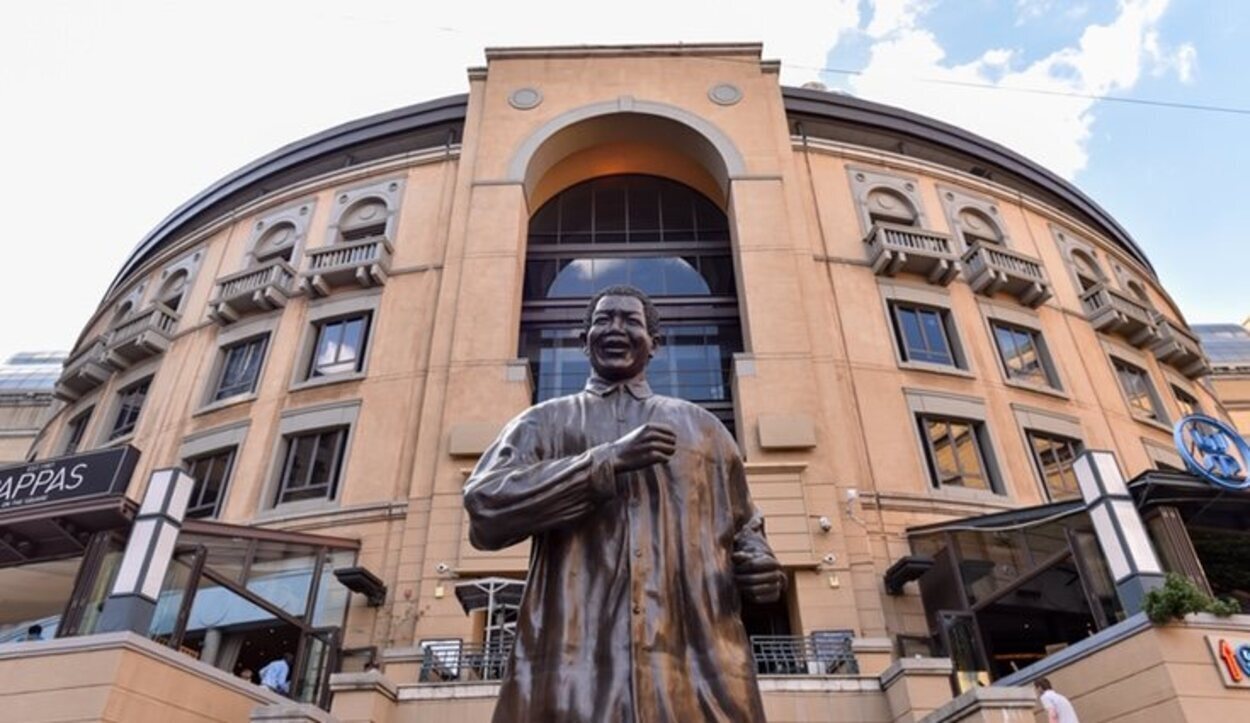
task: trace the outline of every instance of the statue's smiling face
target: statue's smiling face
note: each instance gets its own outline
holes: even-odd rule
[[[601,298],[595,306],[584,338],[585,350],[596,373],[605,380],[616,381],[632,378],[642,373],[647,365],[654,351],[655,341],[647,327],[645,309],[642,301],[636,297],[609,295]]]

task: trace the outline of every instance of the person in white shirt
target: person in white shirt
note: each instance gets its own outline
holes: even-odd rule
[[[1048,723],[1080,723],[1074,708],[1068,699],[1054,690],[1047,678],[1043,677],[1034,681],[1034,686],[1039,695],[1041,704],[1048,714]]]
[[[289,694],[290,685],[289,678],[293,656],[288,653],[269,663],[260,670],[260,684],[280,694]]]

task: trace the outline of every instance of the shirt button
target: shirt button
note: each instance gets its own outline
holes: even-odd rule
[[[634,552],[634,556],[639,558],[642,557],[642,550],[639,548],[635,548],[633,552]]]
[[[632,609],[633,613],[636,614],[640,614],[641,612],[641,606],[637,605],[634,605]]]

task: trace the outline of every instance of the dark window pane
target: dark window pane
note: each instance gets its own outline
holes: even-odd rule
[[[699,239],[705,241],[728,240],[728,227],[726,215],[708,199],[700,196],[695,198],[695,219]]]
[[[536,214],[531,218],[529,227],[532,240],[535,235],[547,237],[554,237],[559,231],[559,205],[558,201],[550,201],[542,206]]]
[[[119,398],[118,411],[110,437],[110,441],[134,432],[150,383],[150,377],[119,391]]]
[[[87,410],[79,414],[69,422],[68,427],[69,428],[65,445],[62,453],[67,455],[77,452],[84,436],[93,408],[88,408]]]
[[[659,190],[653,184],[647,184],[641,186],[635,185],[630,188],[628,203],[628,217],[630,237],[631,242],[654,242],[660,240]]]
[[[626,229],[626,190],[625,183],[618,179],[606,179],[595,187],[594,204],[594,223],[597,243],[624,241],[624,233]],[[601,237],[601,233],[619,232],[619,236],[610,239]]]
[[[695,239],[693,204],[692,196],[684,188],[673,185],[661,189],[661,218],[663,226],[663,240],[668,241],[686,241]]]
[[[336,495],[338,479],[341,469],[341,460],[346,440],[346,428],[338,428],[303,434],[287,438],[288,453],[279,487],[276,504],[307,499],[331,499]]]
[[[705,256],[700,258],[699,267],[701,274],[706,281],[710,294],[717,296],[736,296],[736,285],[732,257],[726,256]]]
[[[526,261],[526,268],[523,294],[525,300],[537,300],[546,298],[549,290],[556,277],[558,269],[558,261],[554,259],[543,259]]]
[[[188,472],[195,480],[186,515],[192,518],[212,517],[218,515],[233,463],[235,450],[234,447],[187,461]]]
[[[230,346],[225,350],[220,379],[214,399],[219,400],[240,394],[252,393],[255,389],[268,337],[261,337]]]
[[[583,183],[566,191],[560,196],[560,244],[583,244],[592,242],[592,187]]]

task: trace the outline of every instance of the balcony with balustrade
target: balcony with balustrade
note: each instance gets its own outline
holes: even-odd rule
[[[291,296],[295,294],[296,271],[282,259],[274,259],[251,268],[221,277],[217,281],[214,295],[209,304],[209,317],[220,324],[229,324],[244,316],[283,307]]]
[[[363,287],[379,286],[385,283],[389,273],[393,250],[389,240],[380,235],[363,239],[339,243],[306,251],[307,268],[302,272],[300,287],[320,296],[331,294],[333,288],[353,284]]]
[[[1181,324],[1170,320],[1157,312],[1154,316],[1159,338],[1150,348],[1157,359],[1175,368],[1188,378],[1193,379],[1209,374],[1211,367],[1198,338]]]
[[[859,675],[859,670],[850,635],[814,633],[809,636],[752,636],[750,641],[752,654],[759,676],[800,676]],[[433,641],[422,644],[418,681],[422,683],[468,683],[503,680],[511,652],[512,638],[506,637],[485,643],[470,643],[457,640]]]
[[[975,241],[963,256],[964,273],[973,291],[988,296],[1003,292],[1013,295],[1025,306],[1036,308],[1052,296],[1051,287],[1044,268],[1039,260],[1027,255],[999,245]]]
[[[66,360],[62,373],[56,384],[54,392],[57,397],[68,402],[73,402],[107,381],[115,370],[106,360],[108,337],[107,333],[97,336],[80,347],[78,351]]]
[[[171,342],[179,320],[179,314],[162,303],[157,302],[117,322],[111,330],[105,358],[108,363],[118,369],[124,369],[153,356],[164,353]]]
[[[1159,340],[1159,332],[1154,320],[1154,312],[1143,303],[1122,292],[1116,290],[1104,283],[1098,283],[1081,294],[1081,303],[1086,316],[1095,329],[1101,332],[1120,335],[1135,347],[1144,348],[1152,345]]]
[[[901,272],[924,275],[930,283],[946,286],[958,275],[961,265],[950,238],[945,235],[908,226],[879,222],[874,224],[864,241],[868,249],[868,258],[874,273],[883,276],[894,276]]]

